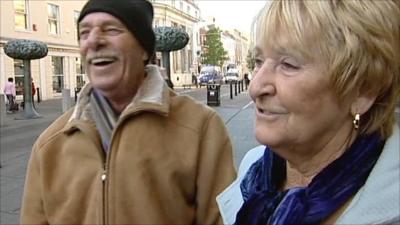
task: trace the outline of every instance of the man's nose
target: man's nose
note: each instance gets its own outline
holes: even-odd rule
[[[87,38],[87,44],[89,48],[93,48],[95,49],[102,45],[104,45],[105,41],[104,37],[100,29],[98,28],[93,28],[90,32]]]

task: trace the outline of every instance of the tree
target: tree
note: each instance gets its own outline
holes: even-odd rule
[[[218,27],[214,27],[207,31],[206,36],[206,40],[204,44],[206,49],[203,55],[202,60],[202,64],[206,64],[215,65],[222,67],[224,61],[228,59],[227,55],[227,51],[223,48],[223,45],[221,41],[221,32]]]
[[[253,72],[253,70],[255,66],[255,58],[254,51],[251,49],[249,49],[248,52],[246,59],[247,66],[251,72],[252,70]]]

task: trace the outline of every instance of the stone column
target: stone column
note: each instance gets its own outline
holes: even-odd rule
[[[24,60],[24,98],[23,96],[24,102],[24,114],[23,112],[24,117],[29,119],[40,118],[41,116],[35,109],[33,106],[32,90],[31,77],[31,64],[30,60]]]

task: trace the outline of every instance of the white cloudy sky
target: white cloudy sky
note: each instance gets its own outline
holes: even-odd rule
[[[206,20],[211,17],[215,17],[217,25],[224,29],[233,29],[235,28],[249,34],[252,21],[262,7],[266,4],[267,0],[198,0],[196,1],[201,11],[202,18]]]

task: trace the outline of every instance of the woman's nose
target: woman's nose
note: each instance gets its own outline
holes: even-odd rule
[[[252,97],[258,96],[261,95],[274,95],[275,93],[275,81],[276,75],[274,72],[272,63],[267,60],[265,60],[263,64],[259,68],[255,69],[253,78],[251,83],[250,84],[250,88],[252,93]]]

